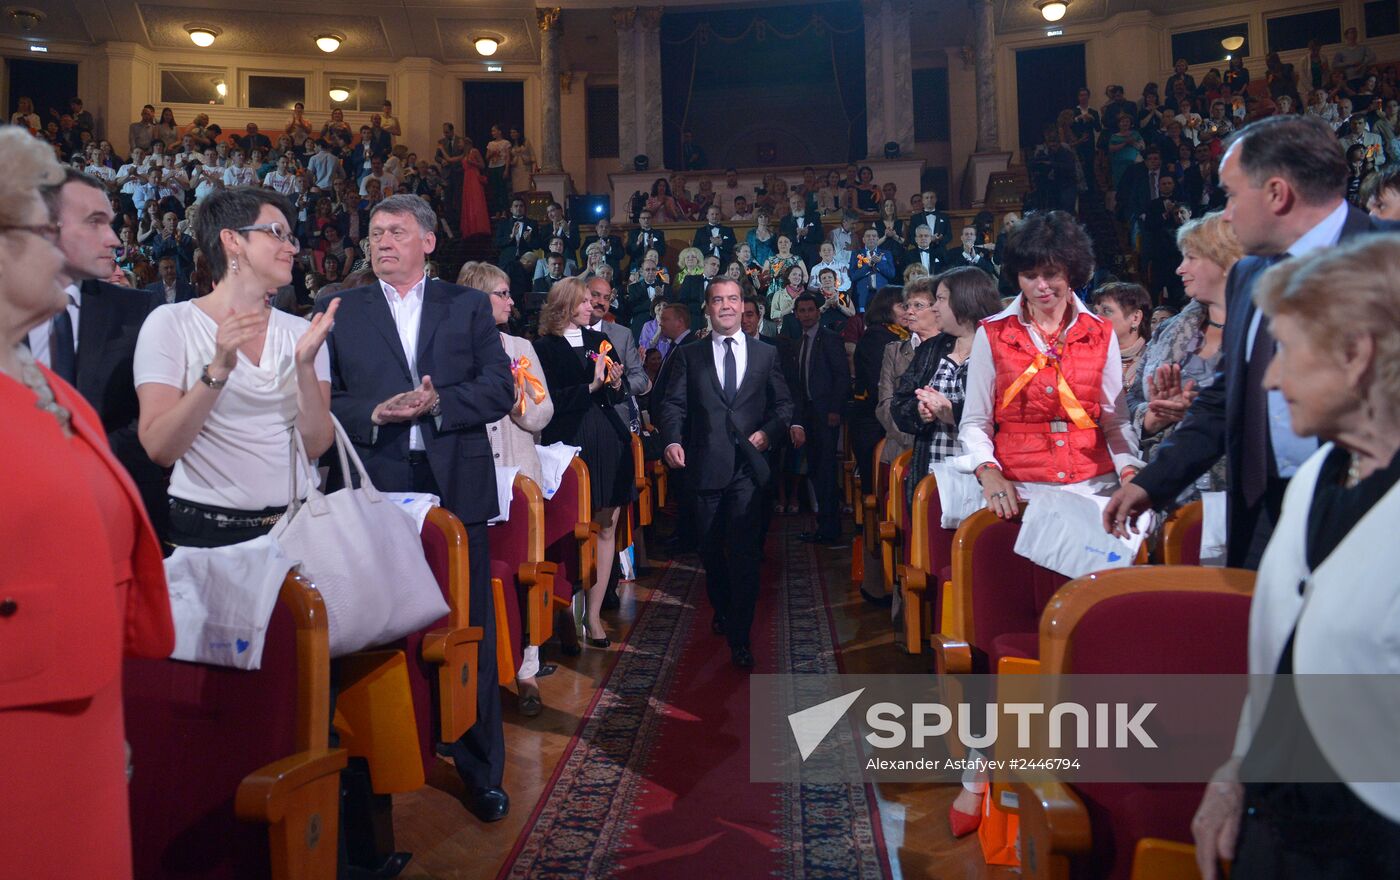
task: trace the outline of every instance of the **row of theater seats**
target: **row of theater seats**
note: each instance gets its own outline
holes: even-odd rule
[[[860,499],[851,466],[847,468],[847,496],[863,526],[860,540],[880,547],[887,586],[898,582],[904,596],[902,643],[910,654],[927,654],[935,674],[1031,674],[1198,675],[1246,673],[1249,606],[1255,580],[1253,571],[1200,567],[1201,503],[1181,507],[1164,526],[1157,564],[1149,564],[1145,550],[1131,567],[1109,570],[1072,581],[1013,552],[1021,521],[1004,521],[983,509],[952,530],[944,528],[935,477],[921,478],[909,505],[902,489],[912,453],[905,452],[890,465],[881,465],[878,447],[873,461],[877,492]],[[1203,784],[1027,782],[1014,776],[993,777],[994,804],[1006,789],[1014,791],[1020,825],[1021,876],[1028,878],[1092,878],[1096,880],[1185,880],[1198,877],[1189,825],[1203,792]]]
[[[294,571],[286,577],[268,627],[260,670],[246,671],[171,660],[127,660],[123,670],[127,734],[134,760],[130,789],[135,876],[148,880],[204,877],[213,880],[327,880],[336,876],[342,770],[351,758],[365,758],[374,794],[389,795],[422,786],[439,742],[457,740],[476,720],[478,653],[484,633],[469,624],[468,544],[464,526],[448,511],[434,507],[422,527],[422,548],[449,606],[449,616],[393,645],[330,660],[326,608],[313,583]],[[517,475],[509,521],[490,528],[491,572],[497,615],[497,647],[503,685],[512,679],[525,643],[543,644],[553,633],[554,609],[569,606],[575,589],[593,579],[597,527],[592,521],[588,467],[575,458],[549,502],[531,479]],[[639,496],[627,526],[651,521],[651,489],[644,476],[640,443],[633,442]],[[332,707],[340,746],[331,747]]]

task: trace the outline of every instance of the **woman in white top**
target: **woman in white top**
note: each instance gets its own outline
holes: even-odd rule
[[[201,205],[198,244],[215,282],[212,292],[198,299],[157,307],[141,328],[134,360],[134,378],[140,403],[139,439],[154,462],[174,467],[169,490],[171,506],[171,544],[211,548],[241,542],[268,532],[289,504],[291,430],[298,430],[312,459],[329,449],[334,435],[330,414],[329,357],[323,346],[338,304],[310,321],[267,307],[266,292],[289,284],[298,243],[291,233],[292,208],[283,196],[261,188],[228,188],[212,195]],[[316,476],[302,473],[295,493],[302,498]]]
[[[1216,858],[1233,859],[1232,878],[1392,877],[1400,860],[1400,784],[1391,773],[1396,735],[1400,732],[1400,703],[1387,683],[1400,673],[1400,604],[1397,600],[1395,524],[1400,514],[1400,320],[1400,247],[1391,236],[1375,236],[1282,262],[1260,277],[1254,297],[1278,346],[1263,379],[1264,388],[1285,398],[1295,434],[1324,441],[1289,481],[1278,522],[1259,566],[1250,610],[1248,656],[1251,689],[1240,718],[1233,757],[1216,772],[1191,825],[1203,878],[1217,877]]]

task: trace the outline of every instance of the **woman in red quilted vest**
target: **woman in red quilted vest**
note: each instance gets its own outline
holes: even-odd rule
[[[966,399],[959,431],[991,510],[1005,519],[1019,512],[1016,484],[1039,483],[1063,486],[1082,483],[1092,490],[1109,489],[1130,478],[1142,464],[1125,402],[1119,348],[1112,326],[1088,309],[1073,291],[1086,284],[1094,268],[1092,245],[1084,229],[1067,213],[1057,211],[1025,219],[1007,239],[1002,271],[1019,286],[1020,294],[1005,310],[983,321],[975,337],[969,362]]]

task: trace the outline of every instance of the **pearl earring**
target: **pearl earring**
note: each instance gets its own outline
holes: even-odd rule
[[[230,263],[230,271],[236,274],[239,272],[239,266],[237,256],[231,258]]]

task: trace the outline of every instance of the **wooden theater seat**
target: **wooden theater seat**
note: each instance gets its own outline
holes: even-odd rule
[[[554,579],[559,566],[544,559],[545,539],[545,503],[539,486],[523,474],[517,474],[513,488],[513,496],[508,520],[490,527],[491,574],[494,589],[499,585],[502,594],[498,605],[497,630],[498,650],[506,662],[500,666],[500,682],[508,683],[521,662],[525,644],[541,644],[553,635]]]
[[[595,582],[597,536],[601,528],[592,521],[591,488],[588,467],[576,456],[570,463],[554,496],[544,503],[544,559],[558,566],[554,582],[554,603],[556,608],[569,608],[574,592]]]
[[[924,639],[932,633],[947,630],[942,624],[943,595],[950,587],[953,541],[956,531],[941,527],[942,509],[935,476],[929,474],[918,483],[908,515],[909,525],[907,532],[908,562],[899,568],[904,598],[903,620],[906,651],[912,654],[921,653]]]
[[[879,537],[886,592],[892,592],[899,564],[907,562],[907,549],[904,532],[906,504],[904,489],[904,482],[912,457],[912,450],[907,450],[898,456],[890,466],[884,508],[885,513],[879,525]]]
[[[1163,525],[1161,558],[1164,565],[1199,565],[1203,523],[1203,502],[1198,500],[1182,506],[1172,513]]]
[[[654,504],[651,485],[648,475],[643,445],[640,437],[635,433],[630,435],[634,470],[634,483],[637,493],[635,506],[636,526],[643,527],[650,525],[654,518]]]
[[[889,464],[881,462],[885,441],[882,437],[877,443],[872,454],[871,473],[875,475],[874,485],[869,487],[872,491],[864,493],[860,500],[863,547],[873,553],[879,546],[879,533],[878,528],[880,513],[884,508],[886,491],[889,484]]]
[[[346,750],[328,748],[330,725],[329,646],[325,606],[311,582],[292,572],[284,581],[268,626],[260,670],[249,671],[170,660],[126,659],[123,669],[123,696],[127,736],[134,758],[130,787],[134,875],[141,878],[272,878],[276,880],[329,880],[336,875],[340,772],[347,764]]]
[[[1248,618],[1255,573],[1240,570],[1189,566],[1140,566],[1106,571],[1074,580],[1059,590],[1045,609],[1039,631],[1041,666],[1046,674],[1187,675],[1242,674],[1247,671]],[[1073,785],[1019,781],[1012,784],[1018,795],[1023,847],[1040,854],[1033,877],[1083,876],[1116,880],[1129,880],[1136,851],[1147,871],[1160,861],[1178,865],[1153,844],[1143,856],[1141,842],[1148,839],[1182,842],[1190,840],[1189,824],[1204,791],[1203,783],[1080,783]],[[1190,873],[1143,873],[1143,877],[1190,877]]]

